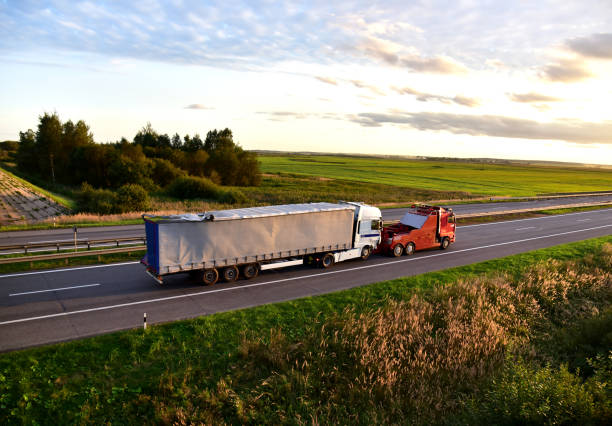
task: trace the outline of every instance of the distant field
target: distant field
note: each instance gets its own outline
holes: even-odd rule
[[[400,187],[449,192],[468,192],[474,195],[517,196],[532,196],[541,194],[612,190],[612,170],[570,167],[489,164],[443,161],[408,160],[330,156],[311,156],[305,155],[269,156],[259,155],[262,171],[269,174],[288,173],[390,185]]]

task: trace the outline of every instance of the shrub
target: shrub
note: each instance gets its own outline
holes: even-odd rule
[[[234,204],[247,203],[248,199],[245,194],[241,191],[237,189],[228,189],[221,191],[218,197],[218,201],[222,203],[230,204]]]
[[[117,195],[115,212],[122,213],[132,211],[143,211],[149,208],[149,202],[148,195],[145,189],[139,185],[135,184],[128,184],[119,188]]]
[[[163,187],[165,187],[178,178],[186,175],[185,171],[177,167],[171,162],[168,160],[160,158],[156,158],[152,160],[154,161],[153,178],[154,182]]]
[[[473,400],[468,403],[462,420],[468,424],[597,424],[604,423],[604,418],[610,419],[611,411],[605,405],[606,395],[600,391],[605,382],[597,383],[593,380],[583,383],[580,377],[571,373],[565,364],[558,369],[548,366],[541,368],[529,365],[520,360],[508,360],[501,375],[493,381],[492,385],[479,400]]]
[[[104,189],[95,189],[86,182],[82,184],[80,192],[77,195],[77,207],[79,211],[104,214],[110,214],[114,212],[117,200],[117,195],[112,191]]]
[[[198,198],[213,199],[217,199],[221,192],[218,186],[208,179],[202,177],[184,176],[176,179],[170,184],[167,190],[168,194],[179,199],[193,199]]]
[[[149,205],[148,195],[144,188],[135,184],[128,184],[121,187],[116,193],[106,189],[95,189],[87,183],[83,183],[77,197],[78,210],[82,212],[105,214],[122,213],[132,211],[139,211],[146,210]]]

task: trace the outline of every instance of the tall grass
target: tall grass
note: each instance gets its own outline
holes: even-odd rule
[[[612,416],[612,407],[606,408],[604,394],[583,387],[581,378],[562,368],[558,372],[545,365],[543,370],[528,364],[523,368],[509,369],[510,355],[522,359],[537,359],[543,341],[553,331],[595,316],[612,302],[612,245],[608,244],[595,256],[590,256],[578,262],[553,262],[537,265],[517,280],[507,275],[462,280],[451,286],[438,288],[431,293],[416,295],[407,301],[389,301],[381,308],[361,313],[348,309],[334,319],[314,326],[306,337],[296,342],[286,337],[281,330],[272,330],[268,338],[244,338],[239,351],[242,360],[231,367],[234,372],[229,379],[218,381],[215,391],[193,396],[188,404],[173,410],[164,405],[163,410],[167,420],[176,421],[186,418],[209,423],[221,417],[230,422],[290,422],[295,419],[325,423],[437,423],[454,416],[462,419],[465,398],[477,396],[499,372],[503,378],[491,391],[496,395],[510,381],[521,387],[529,375],[524,371],[534,371],[540,382],[558,381],[558,386],[568,386],[555,394],[557,409],[542,413],[538,404],[529,408],[526,394],[506,395],[506,405],[524,406],[523,410],[513,410],[511,420],[567,421],[582,420],[599,421],[602,416]],[[488,418],[489,413],[484,411],[474,418],[476,402],[472,402],[472,420]],[[575,389],[582,393],[572,396]]]

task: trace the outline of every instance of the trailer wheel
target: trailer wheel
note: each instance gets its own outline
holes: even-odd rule
[[[225,282],[233,282],[237,280],[239,272],[238,273],[238,268],[235,266],[230,266],[223,269],[223,278]]]
[[[372,252],[371,247],[369,246],[364,246],[362,249],[361,255],[361,259],[363,260],[367,260]]]
[[[395,257],[400,257],[404,252],[404,248],[402,244],[398,244],[393,247],[392,254]]]
[[[219,277],[219,273],[216,269],[212,268],[213,269],[207,269],[203,271],[202,278],[202,282],[206,285],[212,285],[216,283]]]
[[[250,279],[254,278],[258,275],[259,269],[257,264],[256,263],[252,263],[250,264],[244,265],[242,268],[242,276],[246,279]]]
[[[415,251],[415,247],[413,243],[408,243],[405,248],[405,254],[408,256],[413,255]]]
[[[450,244],[450,239],[448,237],[444,237],[442,240],[440,247],[441,250],[445,250]]]
[[[332,253],[326,253],[322,258],[320,262],[320,266],[325,269],[330,267],[333,265],[334,261],[334,257]]]

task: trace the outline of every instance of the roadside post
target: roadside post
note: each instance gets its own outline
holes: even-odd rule
[[[74,250],[76,253],[77,249],[77,226],[75,225],[73,226],[74,236]]]

